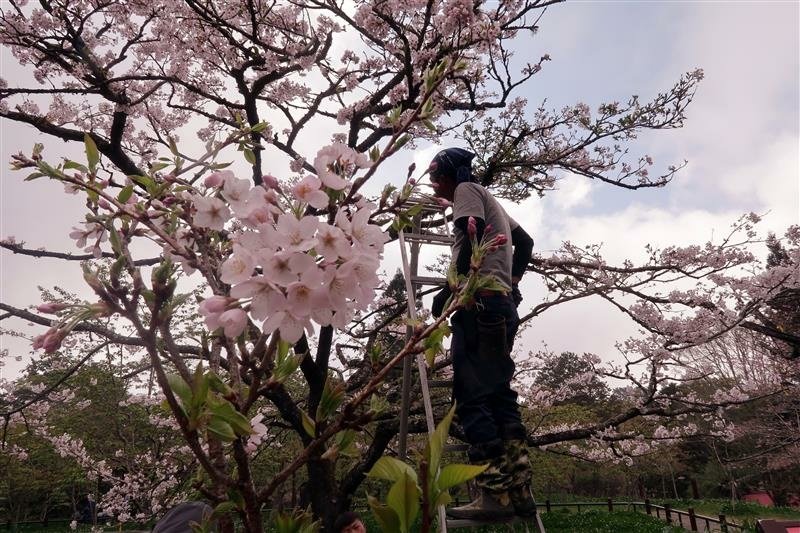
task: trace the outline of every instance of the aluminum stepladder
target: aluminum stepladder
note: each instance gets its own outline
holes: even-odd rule
[[[417,290],[423,286],[444,286],[446,279],[442,278],[418,275],[418,264],[420,245],[425,244],[444,246],[451,246],[454,241],[445,213],[446,208],[430,197],[411,197],[406,204],[410,206],[420,205],[422,209],[412,219],[412,229],[410,233],[398,232],[398,238],[401,249],[401,256],[407,296],[408,316],[413,321],[417,320],[416,305]],[[410,358],[405,358],[403,362],[402,401],[401,406],[399,436],[399,457],[405,461],[407,452],[408,419],[412,381],[412,363]],[[430,435],[434,432],[435,427],[426,362],[422,353],[415,355],[423,400],[427,428]],[[437,508],[440,533],[446,533],[449,527],[474,527],[490,524],[484,521],[458,520],[447,520],[444,506]],[[439,232],[422,231],[422,219],[439,214],[442,218],[442,226]],[[528,520],[516,519],[505,523],[511,531],[515,531],[515,524],[523,525],[525,533],[529,533]],[[539,512],[535,516],[535,530],[539,533],[546,533]],[[466,446],[448,446],[449,450],[458,449],[464,451]],[[406,242],[411,244],[410,259]],[[407,330],[407,338],[411,337],[411,326]]]
[[[398,232],[398,238],[401,248],[401,256],[407,296],[408,315],[412,322],[417,320],[416,303],[417,288],[423,285],[441,285],[444,280],[432,277],[421,277],[417,275],[420,244],[434,244],[450,246],[454,241],[445,217],[445,208],[431,199],[424,197],[412,197],[406,203],[410,206],[421,206],[420,212],[412,218],[412,233]],[[407,453],[408,417],[410,405],[410,395],[412,383],[412,363],[410,358],[406,357],[403,362],[402,394],[399,435],[399,454],[401,459],[405,460]],[[422,394],[428,434],[433,434],[437,425],[434,419],[427,373],[427,364],[422,353],[417,353],[416,360]],[[435,214],[442,214],[444,234],[423,233],[421,229],[421,220]],[[447,520],[444,506],[439,506],[437,510],[440,533],[447,533]],[[410,261],[407,247],[407,241],[412,245]],[[411,325],[407,329],[407,338],[411,337]]]

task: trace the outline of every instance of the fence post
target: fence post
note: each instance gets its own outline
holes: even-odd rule
[[[652,511],[650,502],[649,498],[645,498],[645,509],[647,514],[650,515],[652,514]]]
[[[665,518],[668,524],[671,524],[672,522],[671,512],[671,508],[670,504],[666,503],[664,505],[665,514]]]
[[[719,515],[720,526],[720,530],[724,533],[728,533],[728,527],[726,517],[723,513]]]
[[[613,512],[613,505],[612,498],[608,498],[607,501],[608,508],[609,512]]]
[[[551,503],[549,499],[546,499],[545,503],[546,509],[546,510],[549,514],[551,511]]]
[[[691,531],[697,531],[697,525],[695,513],[694,509],[690,506],[688,509],[690,523]]]

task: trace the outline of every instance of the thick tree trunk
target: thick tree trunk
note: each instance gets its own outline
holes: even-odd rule
[[[314,516],[322,521],[324,530],[331,531],[334,523],[340,511],[341,499],[335,477],[334,463],[316,456],[307,463],[308,480],[307,487],[309,500]]]

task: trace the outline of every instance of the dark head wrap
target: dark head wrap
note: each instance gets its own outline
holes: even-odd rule
[[[475,154],[467,150],[459,148],[449,148],[438,152],[429,165],[429,172],[432,179],[442,176],[451,176],[455,178],[457,184],[473,181],[471,170],[471,162]]]

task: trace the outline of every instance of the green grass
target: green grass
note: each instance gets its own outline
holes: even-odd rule
[[[547,533],[685,533],[684,529],[674,526],[668,526],[665,522],[643,514],[630,511],[616,511],[610,514],[608,511],[592,510],[578,513],[565,510],[560,510],[550,513],[542,513],[542,520]],[[509,533],[514,525],[499,524],[490,526],[484,526],[476,528],[449,528],[449,530],[476,533]],[[361,517],[370,533],[381,531],[370,514],[364,513]],[[516,523],[516,531],[524,531],[524,524]]]

